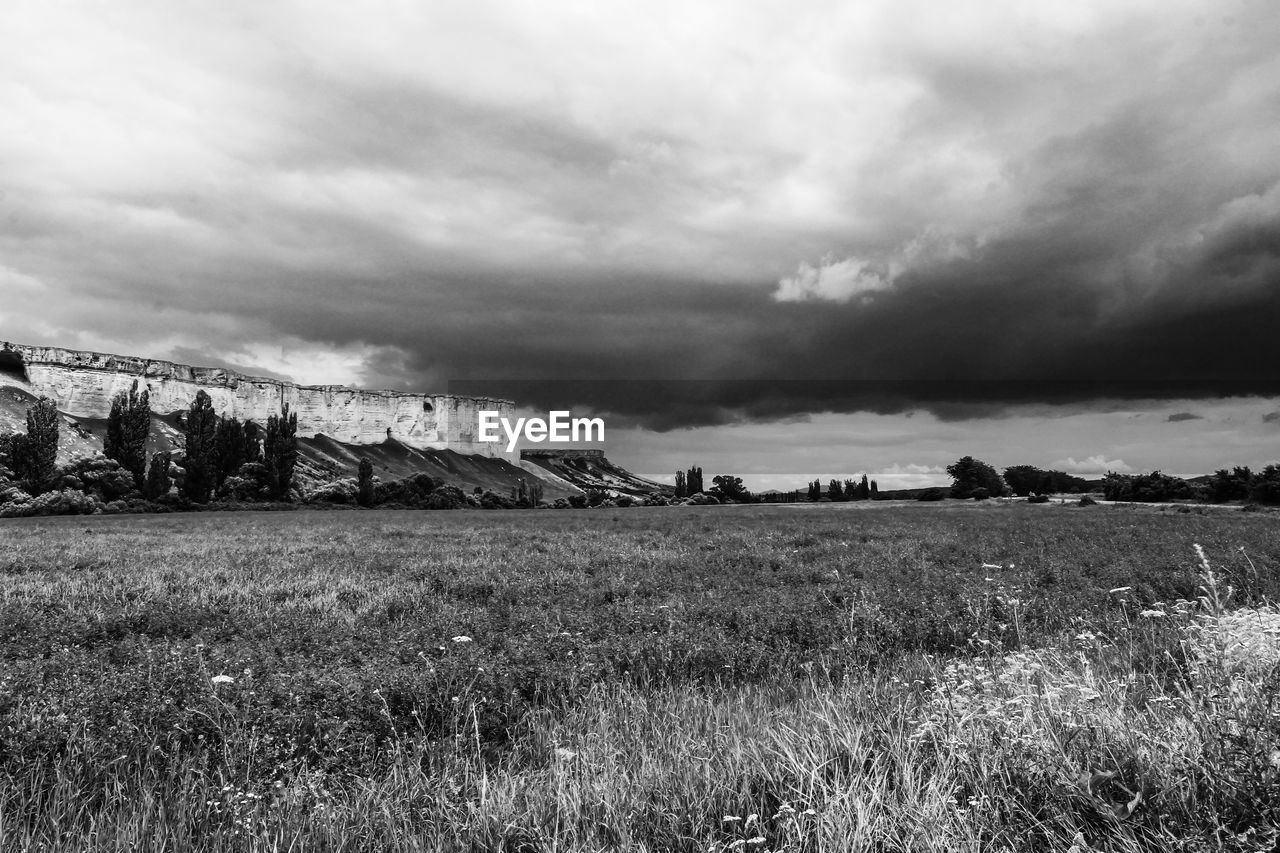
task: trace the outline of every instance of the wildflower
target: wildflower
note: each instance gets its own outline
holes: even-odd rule
[[[578,753],[570,749],[562,747],[557,747],[555,752],[556,757],[563,760],[571,760],[576,757]]]
[[[452,642],[461,644],[462,643],[467,643],[472,642],[472,638],[468,636],[462,635],[452,637]]]
[[[1143,618],[1153,618],[1164,617],[1168,614],[1165,611],[1156,609],[1146,609],[1140,612],[1139,616]]]
[[[234,680],[230,675],[220,674],[211,678],[212,683],[216,685],[221,684],[230,684],[234,683]]]
[[[722,822],[731,823],[737,822],[741,820],[741,818],[737,816],[727,815],[722,818]]]

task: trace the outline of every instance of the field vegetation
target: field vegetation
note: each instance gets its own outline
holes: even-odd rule
[[[999,504],[988,501],[523,512],[313,512],[35,518],[0,520],[0,850],[505,850],[510,851],[1275,850],[1280,819],[1280,612],[1280,528],[1273,513]]]

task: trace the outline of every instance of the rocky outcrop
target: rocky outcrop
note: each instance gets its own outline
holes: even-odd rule
[[[114,395],[129,389],[135,381],[149,392],[152,411],[162,414],[186,409],[200,389],[208,393],[218,414],[263,422],[271,415],[278,414],[286,403],[297,414],[299,436],[325,435],[347,444],[376,444],[391,438],[416,449],[448,449],[463,454],[480,454],[519,462],[519,451],[507,453],[503,442],[478,442],[478,413],[483,410],[499,411],[503,417],[514,417],[513,402],[488,398],[362,390],[339,386],[305,386],[268,378],[248,376],[220,368],[193,367],[170,362],[49,347],[34,347],[0,341],[0,386],[13,385],[34,394],[51,398],[62,412],[80,418],[106,418]]]
[[[546,479],[581,490],[598,489],[606,491],[613,495],[626,494],[637,496],[653,494],[673,494],[673,488],[638,476],[608,460],[601,449],[525,449],[521,455],[520,467]]]

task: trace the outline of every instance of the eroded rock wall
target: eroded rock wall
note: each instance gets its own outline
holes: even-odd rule
[[[355,444],[376,444],[390,437],[420,449],[449,449],[459,453],[501,457],[518,464],[519,452],[506,453],[504,442],[477,442],[478,412],[492,409],[514,418],[514,405],[509,401],[483,398],[361,390],[338,386],[303,386],[267,378],[246,376],[226,369],[195,367],[168,362],[47,347],[36,347],[0,342],[0,384],[5,384],[5,375],[17,376],[19,372],[32,393],[51,397],[62,411],[75,417],[106,418],[114,395],[129,389],[135,381],[149,392],[152,410],[161,414],[187,409],[198,391],[205,390],[219,414],[263,422],[287,403],[297,415],[300,436],[327,435],[340,441]]]

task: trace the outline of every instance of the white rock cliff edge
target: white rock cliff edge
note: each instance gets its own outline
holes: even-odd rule
[[[49,347],[34,347],[0,341],[0,385],[19,382],[34,394],[50,397],[64,414],[84,418],[106,418],[114,396],[137,383],[139,390],[148,390],[152,411],[163,414],[187,409],[199,390],[208,393],[218,414],[264,423],[269,415],[278,415],[286,402],[297,415],[300,436],[324,435],[349,444],[376,444],[390,438],[419,449],[449,449],[459,453],[492,456],[519,463],[519,450],[507,454],[504,443],[477,441],[479,411],[499,411],[503,417],[514,417],[514,403],[491,398],[360,390],[337,385],[305,386],[268,378],[248,376],[220,368],[193,367],[170,362]]]

